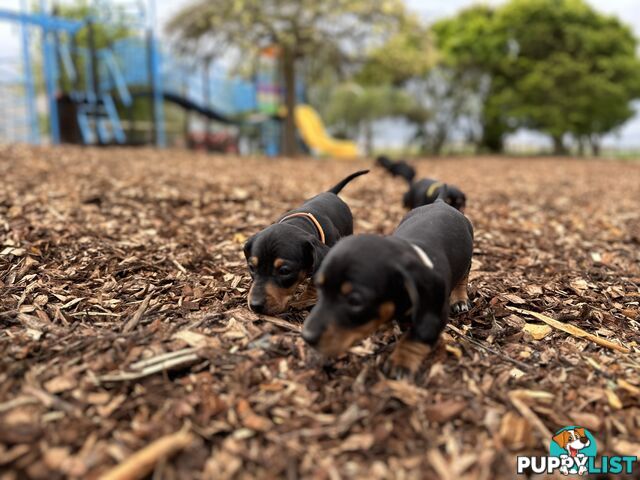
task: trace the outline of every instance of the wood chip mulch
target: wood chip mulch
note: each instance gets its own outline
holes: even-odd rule
[[[0,479],[50,479],[138,478],[150,472],[153,479],[224,478],[514,479],[516,455],[545,455],[553,432],[567,425],[583,425],[597,438],[599,454],[640,455],[640,163],[584,160],[471,158],[418,161],[418,172],[456,184],[468,193],[468,215],[477,230],[470,286],[473,310],[454,319],[415,383],[387,380],[379,370],[399,333],[392,329],[371,337],[331,364],[319,364],[299,336],[304,309],[273,317],[258,317],[245,307],[249,280],[242,252],[243,241],[284,211],[370,163],[221,157],[171,150],[0,147]],[[390,233],[401,218],[403,183],[376,169],[347,186],[342,196],[354,210],[356,232]],[[121,474],[135,462],[136,473]]]

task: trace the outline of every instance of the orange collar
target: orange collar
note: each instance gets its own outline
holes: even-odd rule
[[[278,223],[281,223],[289,219],[298,217],[302,218],[306,218],[308,220],[313,224],[317,231],[319,235],[321,243],[325,244],[325,234],[323,229],[321,225],[314,215],[310,213],[306,212],[296,212],[298,213],[293,213],[286,216],[281,219]]]

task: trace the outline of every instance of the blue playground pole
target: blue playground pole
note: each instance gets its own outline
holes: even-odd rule
[[[56,60],[55,50],[55,46],[51,38],[49,27],[45,24],[42,31],[43,39],[43,52],[45,85],[49,102],[49,117],[51,140],[52,144],[60,144],[60,135],[59,120],[56,96],[56,68],[55,64]],[[46,0],[40,0],[40,8],[43,14],[46,10]]]
[[[149,35],[150,75],[150,81],[152,85],[154,109],[153,109],[156,146],[162,148],[166,146],[163,103],[161,68],[161,60],[158,46],[156,28],[156,15],[155,0],[149,0],[148,27]]]
[[[46,89],[49,102],[49,118],[51,138],[51,144],[60,144],[60,135],[58,111],[56,96],[56,86],[55,47],[50,37],[50,32],[45,30],[43,33],[43,47],[45,82]]]
[[[29,127],[28,139],[29,143],[36,144],[40,143],[39,132],[39,127],[35,102],[36,100],[35,90],[29,45],[30,45],[29,36],[29,27],[27,23],[23,22],[21,26],[22,56],[24,72],[25,100],[27,112]],[[20,4],[21,8],[21,13],[27,14],[27,0],[21,0]]]

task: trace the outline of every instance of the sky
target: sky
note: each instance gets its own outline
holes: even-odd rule
[[[431,22],[454,14],[460,9],[479,2],[475,0],[405,0],[408,6],[419,14],[425,21]],[[589,3],[599,11],[615,15],[631,26],[635,32],[637,37],[640,38],[640,0],[589,0]],[[616,135],[609,136],[606,143],[611,146],[619,148],[640,148],[640,101],[637,107],[638,115],[632,120]],[[18,30],[10,24],[0,21],[0,75],[3,71],[2,62],[8,58],[15,58],[19,53],[19,45]],[[182,7],[192,2],[194,0],[156,0],[158,21],[161,26]],[[18,10],[20,0],[0,0],[0,9]],[[523,133],[516,137],[525,142],[540,142],[540,137],[527,133]],[[479,3],[500,4],[503,0],[487,0]]]

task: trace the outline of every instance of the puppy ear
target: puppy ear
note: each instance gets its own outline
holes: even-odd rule
[[[251,257],[252,247],[253,243],[255,239],[255,235],[254,235],[248,239],[245,243],[243,249],[245,257],[247,260]]]
[[[305,243],[305,266],[312,275],[316,273],[329,250],[329,247],[321,242],[316,237],[310,237]]]
[[[418,310],[420,305],[420,297],[417,285],[414,279],[407,270],[400,266],[398,266],[398,272],[402,279],[403,287],[409,299],[410,303],[410,309],[413,323],[415,324]]]
[[[411,320],[412,324],[410,332],[412,336],[428,344],[432,344],[436,342],[447,321],[449,305],[444,281],[440,276],[431,271],[427,272],[420,271],[412,274],[410,268],[399,266],[398,271],[402,279],[402,283],[407,296],[411,304]]]
[[[563,449],[565,448],[568,442],[569,434],[569,432],[565,430],[552,437],[553,441],[555,442]]]

